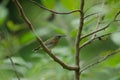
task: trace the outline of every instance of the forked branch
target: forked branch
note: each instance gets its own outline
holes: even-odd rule
[[[81,73],[86,70],[87,70],[93,66],[98,64],[104,61],[110,57],[120,52],[120,49],[116,50],[101,58],[95,62],[90,64],[90,65],[87,66],[80,70],[80,74]]]
[[[83,36],[80,38],[83,39],[94,34],[104,30],[108,28],[112,23],[116,21],[120,21],[120,20],[116,20],[118,16],[119,14],[120,16],[120,11],[118,11],[115,16],[113,20],[105,26],[102,28],[96,30]]]
[[[53,13],[56,14],[69,14],[77,12],[81,12],[81,10],[75,10],[68,12],[58,12],[47,8],[41,5],[35,1],[33,0],[31,0],[29,1],[33,3],[42,9]]]
[[[70,66],[66,64],[54,55],[45,45],[42,40],[36,33],[34,30],[33,26],[29,20],[24,13],[24,12],[21,5],[18,1],[19,0],[13,0],[13,1],[16,5],[20,14],[20,15],[28,26],[30,30],[34,33],[36,38],[39,42],[44,51],[56,62],[58,63],[64,68],[68,70],[75,70],[79,68],[77,67]]]
[[[102,37],[104,37],[112,34],[113,33],[109,33],[99,36],[92,37],[92,38],[81,45],[79,49],[80,49],[87,45],[88,44],[89,44],[96,39],[102,39]]]
[[[79,55],[80,55],[79,45],[81,40],[80,41],[81,37],[80,39],[82,33],[84,22],[84,0],[80,0],[80,9],[81,11],[80,16],[80,20],[77,34],[75,44],[75,52],[76,50],[75,55],[75,65],[79,67],[75,72],[75,80],[79,80],[80,79],[79,75],[81,74],[79,73],[80,67],[80,59]]]

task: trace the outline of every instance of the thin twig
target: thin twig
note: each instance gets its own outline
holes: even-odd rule
[[[15,67],[15,65],[11,57],[12,56],[8,56],[10,60],[12,66],[14,70],[18,80],[20,80],[20,78],[17,71]]]
[[[117,16],[120,15],[120,11],[118,11],[115,16],[113,20],[108,24],[102,28],[99,29],[85,35],[80,38],[83,39],[89,36],[90,36],[95,33],[102,31],[109,27],[112,23],[116,21],[120,21],[120,20],[116,20]]]
[[[115,22],[117,18],[120,13],[120,11],[118,11],[114,18],[114,20]]]
[[[115,20],[116,22],[119,21],[120,21],[120,20]]]
[[[102,38],[103,37],[107,36],[112,34],[113,33],[109,33],[99,36],[92,37],[92,38],[84,43],[80,46],[80,49],[87,45],[88,44],[90,44],[93,40]],[[118,31],[116,32],[120,32],[120,31]]]
[[[43,6],[36,2],[32,0],[29,1],[33,3],[42,9],[53,13],[56,14],[69,14],[77,12],[82,12],[79,10],[75,10],[68,12],[60,12],[54,11]]]
[[[85,19],[93,15],[98,14],[98,12],[89,14],[86,16],[83,18]]]
[[[109,36],[113,33],[109,33],[99,36],[95,37],[94,40],[97,39],[107,36]]]
[[[80,39],[82,32],[84,21],[84,0],[80,0],[80,9],[81,11],[80,16],[80,20],[77,34],[75,44],[75,52],[76,50],[75,57],[75,62],[76,66],[78,66],[79,67],[75,72],[75,80],[79,80],[80,79],[79,75],[80,75],[79,71],[80,69],[80,62],[79,54],[80,56],[79,44],[81,40]]]
[[[99,13],[98,18],[98,20],[94,31],[98,30],[99,26],[101,22],[101,15]],[[95,32],[92,36],[92,38],[96,37],[96,33]]]
[[[102,28],[99,29],[87,34],[81,37],[81,39],[85,38],[93,34],[101,31],[104,30],[110,26],[110,24],[114,21],[111,21],[111,22]]]
[[[110,53],[102,58],[91,64],[87,66],[80,70],[80,74],[81,73],[86,70],[87,70],[95,65],[96,65],[104,61],[110,57],[118,53],[119,51],[120,53],[120,49],[119,49],[115,51]]]
[[[98,20],[94,31],[98,30],[99,27],[102,20],[101,19],[102,16],[99,12],[98,16]],[[104,0],[103,1],[101,7],[102,9],[104,6],[104,2],[105,4]],[[96,36],[96,33],[94,33],[93,36]]]
[[[93,41],[95,37],[92,37],[92,38],[82,44],[79,48],[79,50],[88,44],[89,44]]]
[[[108,35],[111,35],[113,33],[108,33],[103,35],[96,37],[97,36],[93,37],[81,45],[79,49],[80,49],[89,44],[94,40],[97,39],[104,37]]]
[[[96,35],[96,33],[92,33],[94,34],[92,35],[91,39],[90,39],[84,43],[80,46],[79,50],[83,47],[90,43],[95,39]],[[98,18],[98,20],[94,31],[98,30],[99,26],[101,22],[101,15],[99,13]],[[104,0],[102,6],[102,8],[104,4]]]
[[[56,62],[58,63],[64,68],[68,70],[75,70],[79,68],[77,67],[70,66],[66,64],[54,55],[45,45],[42,40],[36,33],[33,27],[33,26],[29,20],[24,13],[24,12],[21,5],[18,1],[19,0],[13,0],[13,1],[16,5],[19,11],[20,15],[28,26],[30,30],[34,33],[36,38],[39,42],[44,51]]]
[[[94,6],[98,5],[102,3],[96,3],[96,4],[89,6],[84,12],[86,15],[87,11],[89,11],[92,7],[96,7]]]

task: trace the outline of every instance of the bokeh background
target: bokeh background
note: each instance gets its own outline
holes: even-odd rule
[[[8,57],[10,55],[13,60],[16,68],[21,80],[73,80],[74,76],[74,72],[63,69],[60,65],[53,61],[45,52],[41,50],[37,52],[32,51],[36,46],[40,46],[36,39],[34,35],[29,29],[25,22],[21,18],[15,5],[12,1],[13,0],[1,0],[0,3],[0,80],[17,80],[14,70]],[[61,34],[66,35],[66,37],[61,39],[59,43],[52,51],[55,55],[61,59],[61,60],[70,65],[74,65],[75,42],[75,39],[77,31],[79,24],[79,13],[76,12],[76,13],[64,15],[65,14],[61,15],[58,14],[56,15],[49,12],[40,8],[28,0],[19,0],[21,4],[26,15],[33,25],[36,32],[43,40],[44,41],[49,38],[54,36],[57,34]],[[96,39],[95,41],[88,45],[83,48],[82,48],[80,57],[81,59],[81,67],[83,68],[88,65],[96,61],[107,54],[119,48],[120,44],[120,31],[119,33],[120,27],[120,23],[118,22],[113,22],[107,29],[100,32],[96,35],[102,35],[106,33],[113,33],[110,35],[102,38],[102,40]],[[99,64],[94,66],[87,70],[82,73],[81,78],[83,80],[120,80],[120,54],[118,53],[105,61]],[[106,25],[111,21],[112,21],[115,15],[120,9],[120,0],[89,0],[85,0],[85,8],[84,6],[85,16],[86,16],[93,13],[100,13],[102,17],[102,21],[100,25],[100,29]],[[79,9],[80,4],[80,0],[35,0],[35,1],[49,9],[51,9],[60,12],[68,12],[74,10]],[[82,35],[89,33],[94,30],[97,22],[97,14],[95,14],[85,19],[84,22],[83,32]],[[89,37],[85,39],[81,42],[83,43],[89,39],[91,38]],[[104,5],[102,8],[101,6],[103,2],[104,1]],[[120,19],[120,16],[118,16],[118,19]]]

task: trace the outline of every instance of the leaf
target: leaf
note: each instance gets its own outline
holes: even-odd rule
[[[7,17],[8,13],[8,11],[4,6],[0,5],[0,25],[2,25]]]
[[[8,21],[7,23],[7,27],[12,31],[20,31],[18,30],[22,29],[22,25],[21,27],[20,24],[14,24],[14,22],[12,21]]]
[[[34,38],[34,37],[33,33],[29,32],[25,33],[20,39],[20,43],[22,44],[25,44],[32,41]]]
[[[42,2],[46,7],[50,9],[54,8],[55,4],[54,6],[55,2],[55,0],[42,0]]]
[[[115,32],[117,33],[114,33],[111,37],[113,41],[116,45],[120,46],[120,32]]]
[[[69,10],[71,10],[76,9],[77,2],[79,1],[75,0],[61,0],[62,5]]]
[[[100,54],[100,55],[98,56],[103,57],[111,53],[113,51],[110,50],[108,51],[106,51]]]

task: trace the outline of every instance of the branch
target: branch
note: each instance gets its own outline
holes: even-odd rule
[[[94,8],[97,4],[98,5],[102,3],[96,3],[92,5],[87,8],[84,12],[85,13],[87,13],[88,10],[89,12],[90,8],[91,10],[93,6]]]
[[[120,11],[118,11],[114,18],[114,21],[116,21],[116,19],[120,13]]]
[[[79,66],[80,62],[79,54],[80,56],[79,52],[80,54],[79,45],[79,44],[81,40],[80,39],[82,32],[84,21],[84,9],[83,11],[84,7],[84,0],[80,0],[80,8],[81,12],[80,15],[80,20],[77,34],[75,44],[75,50],[76,48],[75,52],[76,50],[75,57],[75,62],[76,66],[78,66],[79,67],[78,70],[75,71],[75,80],[79,80],[79,76],[80,64]]]
[[[81,45],[79,49],[80,49],[89,44],[94,40],[96,39],[100,39],[101,38],[112,34],[113,33],[108,33],[103,35],[96,37],[97,36],[93,37]]]
[[[84,17],[84,19],[96,14],[98,14],[98,12],[94,13],[92,13],[87,15],[87,16]]]
[[[46,53],[47,54],[56,62],[60,64],[62,67],[68,70],[75,70],[79,67],[73,67],[68,65],[63,62],[52,53],[45,45],[42,40],[36,33],[34,30],[33,26],[29,20],[24,13],[23,9],[22,8],[22,7],[18,1],[19,0],[13,0],[13,1],[16,5],[18,9],[21,16],[28,26],[30,30],[34,33],[36,38],[39,42],[41,46]]]
[[[18,80],[20,80],[20,78],[17,71],[15,67],[15,65],[11,57],[12,56],[8,56],[10,60],[12,66],[14,70]]]
[[[85,35],[81,37],[81,39],[85,38],[91,35],[101,31],[104,30],[110,26],[110,24],[114,21],[111,21],[111,22],[102,28],[94,31]]]
[[[85,38],[91,35],[93,35],[92,38],[87,41],[81,45],[79,49],[80,49],[89,44],[95,39],[96,35],[96,33],[105,29],[109,27],[109,25],[115,21],[116,21],[117,16],[120,14],[120,10],[119,12],[117,12],[115,16],[113,21],[112,21],[107,25],[104,27],[100,29],[97,29],[100,23],[100,16],[99,18],[96,26],[96,30],[88,34],[81,37],[81,39]]]
[[[95,39],[93,40],[97,39],[101,40],[99,39],[106,36],[113,34],[112,33],[108,33],[103,35],[93,38]]]
[[[75,10],[68,12],[57,12],[47,8],[32,0],[29,1],[33,3],[42,9],[53,13],[56,14],[69,14],[77,12],[82,12],[79,10]]]
[[[104,61],[110,57],[118,53],[119,51],[120,53],[120,49],[119,49],[115,51],[110,53],[97,61],[87,66],[80,70],[80,74],[81,73],[86,70],[92,67],[93,66],[98,64]]]
[[[92,39],[90,39],[84,43],[80,46],[79,50],[83,47],[92,42],[95,38],[96,37],[96,33],[93,33],[92,37],[90,38]],[[101,22],[101,15],[99,13],[98,18],[98,20],[94,31],[98,30],[99,26]],[[103,9],[104,3],[104,2],[103,0],[102,7]]]
[[[82,39],[92,35],[103,30],[104,30],[109,27],[112,23],[116,21],[120,21],[120,20],[116,20],[116,19],[118,16],[119,14],[120,16],[120,11],[118,11],[115,16],[113,20],[108,24],[102,28],[94,31],[83,36],[80,38]]]

